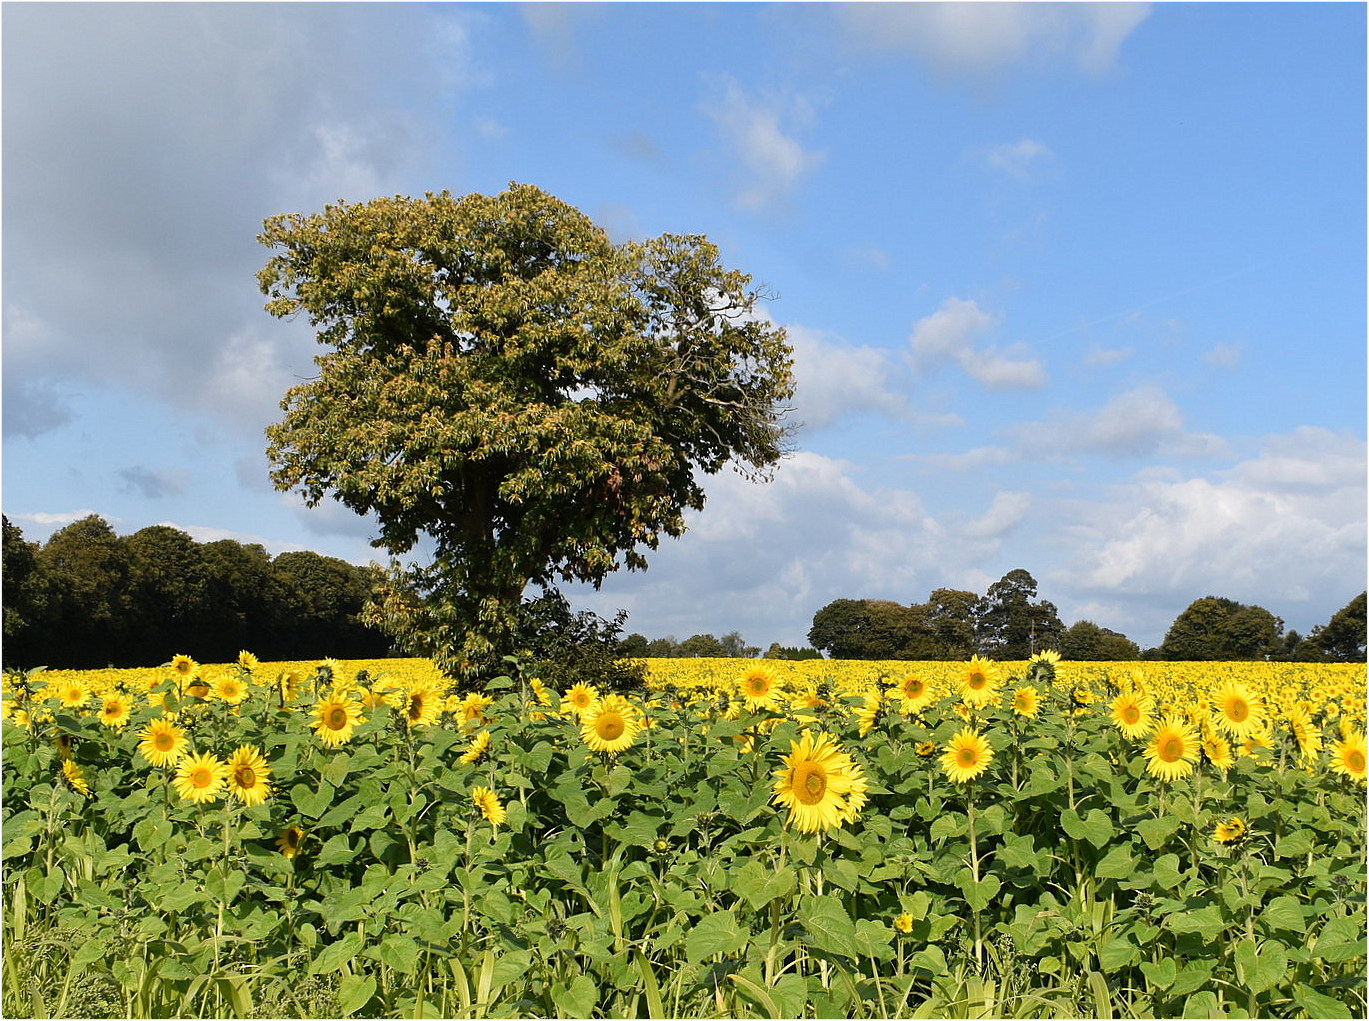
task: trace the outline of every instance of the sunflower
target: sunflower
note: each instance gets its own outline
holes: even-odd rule
[[[985,771],[994,756],[993,748],[985,738],[972,728],[965,728],[955,734],[942,755],[941,766],[947,777],[957,783],[973,780]]]
[[[494,791],[487,787],[479,786],[471,789],[471,798],[474,806],[483,818],[496,828],[506,821],[507,813]]]
[[[62,772],[65,779],[73,791],[88,798],[91,793],[83,772],[78,764],[69,759],[63,759],[62,764]]]
[[[238,655],[236,662],[239,668],[250,673],[260,668],[260,662],[258,658],[250,652],[245,650],[241,650]]]
[[[1301,757],[1305,760],[1316,760],[1323,745],[1321,730],[1313,723],[1309,710],[1305,706],[1299,705],[1288,711],[1286,717],[1289,729],[1298,745]]]
[[[775,676],[770,669],[759,665],[746,669],[738,683],[738,687],[747,707],[753,710],[764,710],[776,708],[778,688]]]
[[[488,752],[490,741],[490,736],[488,730],[482,730],[472,738],[471,744],[467,751],[461,755],[458,761],[462,764],[470,765],[479,762]]]
[[[1346,735],[1343,740],[1335,742],[1330,746],[1330,769],[1351,779],[1363,782],[1366,778],[1366,738],[1364,733],[1351,732]]]
[[[893,928],[898,932],[904,934],[908,934],[912,932],[914,920],[910,913],[904,912],[896,917],[893,922]]]
[[[1245,835],[1247,828],[1245,821],[1240,816],[1233,816],[1223,822],[1218,822],[1214,829],[1213,837],[1218,842],[1228,844],[1237,842]]]
[[[302,688],[303,678],[300,672],[294,669],[288,669],[279,673],[277,680],[277,687],[283,703],[287,704],[296,700]]]
[[[271,793],[269,780],[270,768],[257,747],[250,745],[242,745],[228,759],[226,780],[229,795],[239,800],[247,807],[259,806]]]
[[[582,716],[581,736],[586,745],[594,752],[615,755],[632,745],[641,729],[640,716],[635,707],[625,699],[615,694],[610,694],[600,701],[592,711]]]
[[[1028,685],[1014,690],[1011,706],[1013,712],[1017,715],[1033,719],[1037,717],[1039,710],[1039,697],[1036,687]]]
[[[71,735],[64,733],[60,733],[54,737],[53,742],[61,761],[66,761],[70,759],[73,746],[73,740]]]
[[[925,758],[930,757],[936,753],[936,747],[935,742],[927,741],[917,743],[914,750],[917,755]]]
[[[174,781],[175,790],[183,799],[198,803],[205,803],[215,800],[223,794],[227,771],[226,766],[210,752],[188,756],[178,767]]]
[[[1237,682],[1230,682],[1219,689],[1212,698],[1212,708],[1216,717],[1215,724],[1235,739],[1243,739],[1264,728],[1266,723],[1255,699],[1244,685]]]
[[[1229,742],[1219,734],[1211,733],[1204,736],[1202,740],[1202,752],[1207,761],[1224,773],[1234,764],[1234,757]]]
[[[919,712],[933,701],[934,691],[932,685],[917,674],[907,674],[899,681],[895,689],[895,696],[899,699],[902,712],[906,715],[912,715]]]
[[[480,692],[470,692],[465,697],[458,712],[463,727],[471,725],[482,726],[488,722],[484,713],[493,703],[494,699]]]
[[[277,847],[281,854],[288,859],[293,859],[298,853],[305,831],[298,825],[291,825],[281,832],[276,841]]]
[[[1159,724],[1145,752],[1148,771],[1163,781],[1172,781],[1190,773],[1200,752],[1200,741],[1194,729],[1187,723],[1175,716],[1168,716]]]
[[[64,708],[77,708],[85,704],[90,696],[90,690],[80,681],[72,679],[59,682],[55,687],[48,689],[51,697],[56,697],[61,703]]]
[[[859,722],[858,736],[862,738],[866,737],[875,726],[878,721],[883,700],[879,691],[863,696],[862,704],[855,708],[855,715]]]
[[[230,705],[237,705],[246,700],[250,693],[248,684],[240,675],[224,673],[214,678],[211,689],[213,696]]]
[[[593,685],[581,682],[572,686],[566,693],[562,700],[562,706],[570,715],[579,717],[591,712],[599,700],[598,692]]]
[[[990,661],[976,655],[972,657],[964,669],[960,679],[960,690],[964,704],[973,709],[982,708],[996,701],[998,697],[999,677],[997,667]]]
[[[136,749],[148,763],[156,767],[174,766],[185,754],[188,746],[188,740],[183,730],[174,724],[162,719],[154,719],[147,724],[139,735],[141,740]]]
[[[178,654],[173,657],[168,665],[174,674],[181,679],[193,677],[198,669],[198,664],[189,656]]]
[[[1111,702],[1111,720],[1125,739],[1136,740],[1149,734],[1154,729],[1154,702],[1147,696],[1134,691],[1124,691]]]
[[[112,729],[121,730],[129,721],[132,709],[132,700],[126,695],[116,692],[103,696],[99,717],[101,724]]]
[[[815,737],[806,730],[799,741],[791,741],[790,755],[781,757],[786,766],[774,771],[773,801],[790,809],[786,821],[803,833],[817,833],[852,820],[864,801],[867,782],[859,766],[825,733]]]
[[[534,677],[529,682],[529,686],[535,698],[537,704],[544,707],[552,707],[552,703],[551,692],[540,678]]]
[[[431,726],[437,719],[445,704],[445,700],[433,686],[425,685],[409,691],[404,714],[409,727],[422,726]]]
[[[313,726],[318,737],[324,745],[332,747],[340,746],[350,740],[357,725],[364,722],[359,702],[353,699],[325,698],[317,704],[315,712],[315,722]]]

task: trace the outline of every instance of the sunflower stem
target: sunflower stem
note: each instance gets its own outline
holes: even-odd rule
[[[976,833],[976,820],[974,806],[974,783],[971,779],[966,785],[967,828],[970,851],[971,872],[977,895],[980,880]],[[982,924],[979,910],[971,905],[974,931],[974,955],[977,968],[982,967]]]

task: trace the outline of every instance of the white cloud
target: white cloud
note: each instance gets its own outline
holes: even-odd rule
[[[912,54],[946,74],[983,76],[1022,64],[1051,69],[1070,62],[1086,74],[1100,75],[1114,68],[1121,45],[1149,13],[1149,3],[992,3],[946,2],[941,3],[864,3],[835,5],[834,10],[853,42],[866,49]]]
[[[1222,343],[1218,343],[1203,355],[1203,361],[1224,368],[1234,368],[1241,362],[1242,352],[1239,347]]]
[[[1020,179],[1026,178],[1037,168],[1052,161],[1055,155],[1048,146],[1036,140],[1024,138],[1014,143],[1006,143],[993,147],[986,152],[985,159],[989,167]]]
[[[1085,364],[1092,366],[1106,366],[1116,364],[1131,358],[1134,354],[1134,349],[1130,347],[1116,348],[1105,348],[1095,345],[1085,358]]]
[[[1030,458],[1092,454],[1115,458],[1159,456],[1198,457],[1219,456],[1227,451],[1226,441],[1210,434],[1189,433],[1184,430],[1182,413],[1175,403],[1156,386],[1142,386],[1115,396],[1097,411],[1055,417],[1049,421],[1021,423],[1006,430],[1017,439],[1019,452]]]
[[[798,326],[786,326],[786,333],[794,352],[796,384],[796,409],[794,417],[808,427],[820,428],[848,415],[872,411],[901,416],[909,409],[906,395],[891,388],[888,382],[894,374],[894,366],[888,351],[867,346],[845,345],[827,333]]]
[[[1037,360],[1025,357],[1020,345],[1005,350],[975,344],[978,339],[997,330],[1001,319],[980,309],[976,301],[948,297],[937,311],[915,322],[910,341],[915,364],[921,371],[934,372],[948,364],[955,364],[979,383],[992,389],[1024,388],[1033,389],[1043,386],[1047,379],[1044,369]]]
[[[1001,539],[1021,522],[1032,504],[1032,499],[1029,493],[1013,491],[1000,491],[995,497],[992,505],[985,514],[964,526],[960,530],[961,534],[969,538],[980,539]]]
[[[802,100],[796,97],[780,101],[758,99],[745,93],[731,76],[720,76],[714,82],[715,95],[703,105],[704,112],[716,121],[744,170],[746,183],[736,195],[737,206],[746,209],[759,209],[788,196],[804,176],[822,163],[825,158],[824,152],[807,150],[793,137],[781,128],[781,119],[807,121],[809,112]]]

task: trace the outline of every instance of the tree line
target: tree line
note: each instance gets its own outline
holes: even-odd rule
[[[95,668],[146,665],[182,652],[205,662],[229,662],[244,648],[269,661],[320,657],[373,658],[386,655],[390,642],[382,633],[362,625],[357,617],[372,591],[371,570],[312,552],[286,552],[272,558],[262,546],[225,539],[202,544],[173,526],[155,525],[121,537],[99,515],[89,515],[59,530],[43,544],[29,542],[6,517],[3,521],[3,663],[9,667]]]
[[[942,588],[931,592],[926,602],[905,605],[889,600],[839,598],[817,610],[808,637],[813,646],[834,658],[863,659],[952,660],[982,655],[1001,660],[1019,660],[1050,649],[1072,660],[1248,660],[1363,661],[1366,652],[1365,593],[1360,594],[1306,636],[1284,628],[1284,622],[1265,608],[1215,596],[1200,597],[1179,614],[1156,649],[1143,650],[1126,636],[1085,619],[1064,627],[1054,603],[1036,599],[1037,583],[1027,570],[1015,569],[990,586],[985,594]]]

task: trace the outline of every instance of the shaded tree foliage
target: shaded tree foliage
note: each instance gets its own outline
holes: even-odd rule
[[[1054,604],[1044,600],[1032,602],[1037,592],[1037,583],[1030,573],[1022,569],[1014,569],[990,586],[986,594],[977,604],[974,612],[976,641],[981,652],[997,659],[1008,660],[1026,659],[1043,649],[1058,649],[1064,629]]]
[[[1158,649],[1161,658],[1169,660],[1205,661],[1212,660],[1264,660],[1276,653],[1282,645],[1283,621],[1262,607],[1244,604],[1222,597],[1206,596],[1192,602],[1172,623]]]
[[[6,520],[3,573],[6,588],[4,665],[18,667],[88,668],[155,665],[180,652],[210,663],[232,660],[244,648],[266,659],[369,658],[387,655],[389,642],[383,634],[360,624],[359,616],[372,584],[372,570],[313,553],[286,553],[272,559],[263,547],[222,540],[202,545],[180,530],[159,524],[120,538],[99,515],[90,515],[55,532],[44,545],[25,543],[20,530]]]
[[[480,675],[516,644],[516,618],[525,587],[574,580],[598,583],[617,568],[641,569],[662,536],[681,535],[686,511],[705,504],[699,479],[730,463],[760,474],[778,461],[787,431],[778,423],[793,390],[791,353],[782,331],[754,313],[761,294],[746,275],[722,266],[717,248],[701,236],[670,235],[618,245],[579,211],[532,186],[514,184],[498,196],[434,194],[327,206],[322,213],[272,216],[258,239],[274,253],[258,277],[270,314],[285,318],[305,313],[327,351],[316,359],[319,375],[285,394],[283,420],[268,429],[274,482],[316,504],[327,495],[380,522],[376,544],[399,557],[427,536],[435,552],[429,564],[391,567],[391,584],[370,617],[415,654],[430,655],[454,673]]]
[[[1140,656],[1139,645],[1119,633],[1086,620],[1082,620],[1073,624],[1062,633],[1058,650],[1063,658],[1076,661],[1123,661],[1138,660]]]

